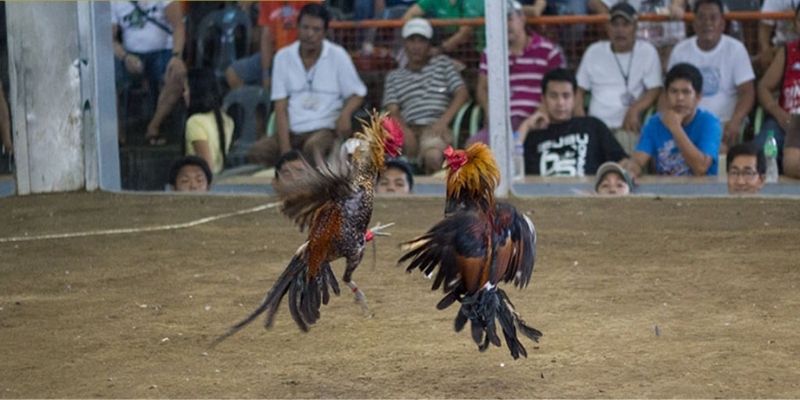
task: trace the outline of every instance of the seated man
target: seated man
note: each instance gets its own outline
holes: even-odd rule
[[[743,129],[746,118],[753,106],[755,98],[754,73],[748,52],[741,42],[723,33],[725,28],[723,13],[724,7],[721,0],[697,0],[694,4],[695,18],[693,24],[695,36],[683,40],[675,46],[669,60],[669,66],[682,62],[691,64],[697,67],[703,76],[704,90],[700,106],[717,116],[723,124],[723,141],[720,152],[725,153],[728,147],[736,143]]]
[[[171,167],[169,174],[169,183],[173,191],[207,192],[209,190],[213,176],[210,168],[206,161],[201,157],[190,155],[182,158],[175,162]]]
[[[511,124],[512,130],[517,130],[525,119],[532,115],[538,110],[542,100],[541,87],[541,79],[546,72],[566,65],[566,60],[561,49],[555,44],[532,30],[527,30],[520,3],[514,1],[508,11],[509,75],[510,97],[509,101]],[[480,66],[476,91],[476,98],[483,111],[484,119],[484,126],[488,126],[489,120],[488,115],[489,109],[487,52],[481,54]],[[489,144],[488,129],[484,128],[469,139],[469,143],[480,142]]]
[[[727,154],[726,164],[728,190],[729,194],[757,194],[765,184],[766,162],[764,154],[758,146],[751,142],[738,144],[730,148]]]
[[[410,194],[413,190],[413,173],[410,165],[401,159],[393,158],[395,159],[388,159],[385,163],[385,170],[378,176],[378,183],[376,187],[376,193],[384,195],[393,194]]]
[[[416,18],[405,22],[402,31],[405,50],[408,56],[408,64],[389,73],[386,79],[383,100],[383,105],[402,126],[405,134],[403,153],[411,160],[415,160],[426,174],[440,170],[443,160],[443,150],[453,142],[449,124],[462,105],[470,98],[461,76],[455,69],[452,61],[445,55],[430,56],[430,50],[433,30],[428,20]]]
[[[633,191],[634,185],[629,172],[618,163],[610,161],[601,165],[598,169],[596,174],[595,189],[596,194],[603,196],[624,196],[629,194]]]
[[[298,41],[278,51],[275,57],[272,78],[272,93],[271,98],[274,102],[276,134],[261,139],[252,146],[248,153],[249,161],[272,167],[281,155],[293,149],[300,150],[306,160],[314,164],[318,159],[326,157],[337,139],[344,139],[352,134],[351,116],[361,104],[366,93],[366,87],[360,79],[349,55],[343,48],[325,39],[331,15],[324,6],[317,4],[308,4],[301,9],[298,18]]]
[[[652,157],[655,161],[655,172],[660,175],[694,175],[698,176],[709,175],[717,175],[718,165],[718,156],[722,133],[720,121],[710,112],[697,108],[702,96],[703,79],[700,71],[690,64],[680,63],[672,67],[667,74],[665,79],[666,97],[666,106],[664,110],[650,117],[643,128],[640,140],[632,157],[633,161],[629,167],[636,177],[641,174],[641,169],[649,163]]]
[[[591,45],[584,54],[577,72],[578,92],[575,115],[584,116],[583,106],[585,93],[591,92],[588,114],[602,120],[614,133],[615,137],[627,152],[633,152],[638,141],[642,122],[642,115],[656,102],[662,86],[662,76],[658,52],[653,45],[646,41],[636,38],[637,16],[633,7],[627,3],[618,3],[611,8],[610,19],[606,26],[608,36],[610,40],[597,42]]]
[[[559,68],[546,73],[542,82],[545,109],[550,123],[547,128],[523,134],[525,161],[525,171],[527,175],[556,176],[582,176],[595,174],[599,166],[608,161],[627,162],[627,155],[608,128],[599,119],[592,117],[573,117],[576,82],[574,74],[566,69]]]
[[[181,97],[186,76],[186,66],[183,60],[183,52],[185,37],[185,30],[180,2],[172,2],[160,0],[153,2],[111,2],[111,8],[113,43],[113,50],[115,57],[115,79],[118,92],[124,90],[134,76],[142,76],[147,80],[152,91],[160,91],[154,115],[148,124],[145,139],[152,145],[164,144],[165,140],[160,134],[160,126]]]

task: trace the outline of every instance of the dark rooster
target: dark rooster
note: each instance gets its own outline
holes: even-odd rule
[[[432,291],[442,287],[446,295],[437,305],[438,310],[445,309],[457,300],[462,305],[455,319],[454,329],[459,333],[470,320],[472,336],[480,351],[486,350],[490,344],[502,345],[495,329],[498,321],[512,357],[516,359],[521,355],[527,357],[527,352],[517,336],[517,331],[537,342],[543,333],[525,324],[505,292],[497,286],[501,282],[513,282],[516,287],[523,288],[530,282],[535,260],[536,233],[532,222],[509,204],[495,201],[494,191],[500,180],[499,171],[489,148],[479,142],[464,150],[446,149],[445,154],[448,170],[445,218],[423,235],[403,244],[403,249],[408,251],[399,259],[400,264],[410,260],[407,271],[418,269],[433,280]]]
[[[235,333],[251,322],[262,313],[266,312],[265,328],[271,327],[276,313],[284,296],[288,295],[290,314],[301,330],[305,331],[320,318],[320,304],[327,304],[330,297],[329,288],[338,296],[339,286],[329,264],[336,259],[346,258],[346,269],[342,279],[352,291],[364,310],[368,313],[365,296],[352,279],[352,275],[362,259],[367,238],[373,233],[367,229],[373,211],[374,185],[378,174],[384,167],[384,155],[397,156],[402,146],[403,133],[396,121],[384,115],[373,115],[362,131],[355,134],[355,140],[348,141],[348,151],[338,162],[312,169],[306,178],[288,185],[277,184],[275,188],[283,203],[282,212],[294,220],[301,230],[308,229],[308,240],[299,247],[285,270],[279,277],[262,302],[253,312],[222,336],[215,340],[215,345]]]

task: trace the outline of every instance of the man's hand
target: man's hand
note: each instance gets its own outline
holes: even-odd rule
[[[438,133],[446,132],[449,130],[448,125],[448,124],[441,119],[439,119],[431,125],[431,130]]]
[[[349,115],[341,114],[336,123],[336,131],[337,135],[341,138],[347,138],[351,136],[352,132],[352,124],[351,119]]]
[[[729,145],[734,144],[740,133],[742,124],[742,120],[732,118],[724,125],[723,130],[723,144]]]
[[[541,129],[546,129],[550,122],[549,118],[546,114],[537,110],[536,112],[527,118],[522,122],[518,128],[518,131],[523,135],[527,134],[530,130]]]
[[[623,129],[629,132],[639,134],[641,127],[641,122],[640,113],[632,108],[628,108],[624,118],[623,125],[622,124]]]
[[[660,115],[661,121],[670,132],[674,134],[675,131],[682,129],[681,124],[683,117],[679,112],[669,109],[663,111]]]
[[[143,71],[143,64],[141,60],[138,56],[129,53],[124,56],[123,60],[126,68],[128,72],[135,75],[140,75]]]

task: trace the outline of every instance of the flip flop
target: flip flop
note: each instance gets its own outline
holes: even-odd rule
[[[148,139],[148,144],[151,146],[157,147],[164,146],[168,143],[167,142],[166,138],[162,137],[152,137]]]

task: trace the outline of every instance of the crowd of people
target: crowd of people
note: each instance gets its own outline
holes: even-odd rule
[[[759,27],[759,54],[752,60],[741,41],[725,33],[724,0],[592,0],[584,2],[534,0],[508,2],[510,123],[524,147],[525,169],[527,175],[597,176],[596,191],[632,193],[639,175],[717,175],[721,167],[728,175],[730,192],[746,191],[734,183],[748,180],[748,191],[764,184],[762,149],[768,135],[777,139],[782,174],[800,178],[800,139],[790,116],[800,112],[800,43],[791,35],[800,28],[800,15],[789,30],[764,19]],[[228,65],[221,83],[207,70],[188,69],[182,53],[187,35],[180,2],[112,2],[118,91],[125,90],[133,75],[140,75],[153,88],[160,88],[156,109],[144,135],[153,146],[162,142],[161,123],[183,95],[188,111],[185,136],[185,155],[200,157],[213,175],[223,170],[235,126],[221,108],[222,86],[232,90],[245,85],[260,85],[269,91],[275,119],[274,135],[265,135],[249,148],[248,161],[275,169],[276,180],[288,155],[313,167],[358,129],[354,117],[365,105],[367,88],[349,50],[330,39],[331,10],[321,1],[280,1],[238,2],[245,10],[257,6],[258,50]],[[381,102],[365,106],[384,109],[399,121],[405,132],[404,159],[397,161],[379,182],[390,191],[411,190],[414,174],[432,174],[441,169],[443,149],[455,143],[452,124],[458,111],[473,98],[482,111],[483,128],[465,142],[490,142],[487,131],[489,98],[484,28],[467,24],[435,30],[428,19],[469,18],[484,16],[483,0],[355,1],[353,7],[356,19],[403,18],[397,41],[394,68],[384,77]],[[582,40],[583,26],[558,27],[565,32],[558,42],[547,39],[525,21],[526,16],[591,13],[607,14],[606,39],[590,43],[572,72],[563,48],[569,41]],[[766,113],[761,130],[751,143],[741,143],[757,101]],[[374,50],[375,28],[359,30],[360,53]],[[800,10],[783,0],[764,0],[764,11]],[[478,52],[481,61],[473,67],[454,56],[458,49]],[[669,14],[673,19],[666,22],[639,21],[640,13]],[[688,30],[681,18],[690,9],[696,15]],[[474,82],[465,75],[471,67],[477,72]]]

